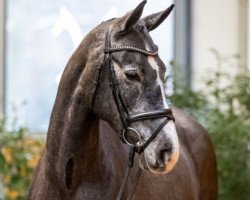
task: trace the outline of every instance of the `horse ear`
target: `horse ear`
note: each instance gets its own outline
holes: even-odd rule
[[[143,10],[144,7],[147,2],[146,0],[143,1],[133,10],[129,12],[123,17],[121,19],[121,24],[120,28],[121,27],[119,32],[122,33],[124,33],[130,31],[130,30],[137,21],[139,21],[140,18],[142,14]]]
[[[170,7],[163,11],[158,13],[153,14],[143,18],[142,20],[145,24],[149,32],[150,31],[151,31],[158,27],[168,16],[170,14],[174,7],[174,5],[173,3]]]

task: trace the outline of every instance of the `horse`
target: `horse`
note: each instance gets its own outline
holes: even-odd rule
[[[102,22],[85,37],[69,60],[64,70],[58,89],[50,120],[45,148],[35,170],[32,182],[27,196],[27,200],[78,200],[82,199],[111,200],[116,198],[127,167],[129,148],[130,144],[138,154],[134,155],[134,164],[122,190],[121,199],[128,198],[133,190],[133,199],[140,200],[175,200],[212,200],[217,199],[217,178],[215,153],[207,132],[198,122],[178,108],[168,105],[164,91],[163,81],[166,68],[157,52],[157,48],[149,34],[163,22],[173,9],[173,5],[163,11],[141,18],[146,1],[143,1],[133,10],[121,17]],[[139,181],[135,169],[143,169]],[[138,186],[133,189],[132,185],[138,181]]]

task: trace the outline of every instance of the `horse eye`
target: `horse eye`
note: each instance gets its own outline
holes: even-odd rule
[[[139,76],[135,70],[131,70],[129,71],[125,71],[125,74],[128,79],[134,80],[138,80],[139,78]]]

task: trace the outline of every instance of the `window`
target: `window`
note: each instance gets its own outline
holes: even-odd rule
[[[43,132],[47,130],[49,119],[56,94],[57,89],[61,74],[69,58],[82,39],[88,32],[102,21],[113,17],[120,16],[124,14],[135,7],[140,2],[131,0],[127,1],[119,0],[102,0],[83,1],[77,0],[73,1],[57,0],[52,1],[46,0],[42,1],[28,0],[10,0],[6,2],[6,9],[5,70],[5,111],[9,123],[17,118],[20,124],[28,127],[31,131],[38,132]],[[173,47],[174,38],[173,27],[174,19],[173,14],[160,27],[151,34],[155,42],[159,46],[161,59],[167,64],[173,59],[174,54]],[[159,0],[155,0],[152,2],[149,1],[145,7],[144,15],[146,15],[161,11],[171,4],[172,0],[165,1]]]

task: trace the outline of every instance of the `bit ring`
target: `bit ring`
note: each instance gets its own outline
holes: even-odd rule
[[[126,143],[131,146],[135,146],[136,144],[136,146],[140,145],[140,144],[142,140],[140,135],[138,131],[135,129],[131,127],[128,127],[128,128],[124,130],[122,135],[123,139],[125,142]],[[130,130],[137,134],[137,135],[139,139],[139,140],[135,145],[127,141],[127,140],[125,136],[125,133],[129,130]]]

